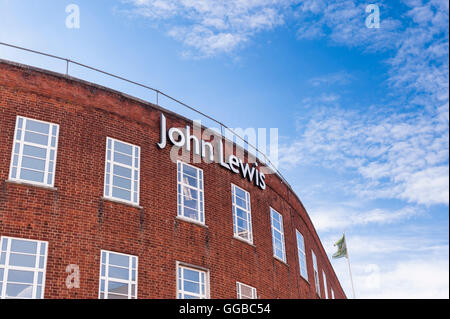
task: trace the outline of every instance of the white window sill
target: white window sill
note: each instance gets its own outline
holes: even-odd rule
[[[31,181],[13,180],[9,179],[4,181],[7,183],[22,185],[31,186],[41,188],[50,190],[54,191],[58,190],[55,187],[37,183],[29,182]]]
[[[307,279],[300,274],[300,278],[306,283],[310,286],[311,286],[311,285],[308,279]]]
[[[208,228],[208,226],[203,223],[200,222],[192,219],[177,215],[176,219],[186,222],[190,223],[195,224],[202,227]]]
[[[276,256],[273,256],[275,260],[277,260],[285,265],[289,267],[289,266],[286,261],[283,260]]]
[[[113,198],[106,197],[102,197],[102,200],[108,201],[116,203],[122,204],[136,208],[140,209],[144,208],[143,207],[133,203],[117,199]]]
[[[240,237],[235,235],[233,235],[233,238],[245,243],[253,247],[257,247],[252,243],[254,242],[251,242]]]

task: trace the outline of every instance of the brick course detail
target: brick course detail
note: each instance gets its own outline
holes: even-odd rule
[[[149,103],[97,85],[59,74],[0,60],[0,236],[6,236],[49,241],[44,298],[97,298],[99,287],[100,253],[101,249],[139,256],[138,298],[176,298],[176,261],[208,268],[210,275],[210,298],[236,298],[236,281],[255,287],[259,298],[318,298],[315,292],[311,252],[312,248],[317,256],[322,296],[324,292],[322,270],[326,273],[329,297],[333,288],[336,298],[346,298],[307,212],[294,192],[275,175],[266,175],[267,188],[263,191],[247,180],[215,164],[194,164],[204,170],[205,227],[177,219],[177,166],[170,159],[170,147],[160,150],[156,145],[159,140],[161,111],[171,127],[183,127],[193,124],[188,119]],[[58,124],[60,128],[54,188],[47,188],[8,181],[16,118],[17,115]],[[103,199],[106,137],[111,137],[141,147],[140,194],[140,208]],[[253,246],[233,237],[231,182],[251,193]],[[270,217],[270,206],[283,216],[287,264],[273,258]],[[304,235],[309,283],[300,276],[296,238],[296,228]],[[64,271],[68,264],[77,264],[80,268],[80,289],[67,289],[65,282],[68,273]]]

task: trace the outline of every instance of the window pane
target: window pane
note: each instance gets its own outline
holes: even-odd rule
[[[199,272],[197,271],[192,270],[188,269],[184,269],[184,279],[191,280],[189,281],[194,281],[198,282],[199,280]]]
[[[15,167],[13,167],[11,173],[12,178],[16,178],[17,174],[17,168]]]
[[[34,277],[34,273],[30,271],[14,270],[10,269],[8,272],[8,280],[9,282],[22,283],[32,284],[33,282]]]
[[[22,253],[36,254],[37,250],[37,242],[21,240],[17,239],[11,239],[11,251],[15,252]]]
[[[198,206],[198,204],[197,200],[192,199],[190,200],[186,197],[184,197],[184,203],[186,207],[184,208],[190,208],[194,210],[197,210]]]
[[[239,218],[246,219],[247,217],[247,213],[243,210],[239,208],[236,208],[236,213]]]
[[[276,230],[280,230],[281,229],[281,225],[280,224],[277,220],[273,219],[272,218],[272,224],[273,226]]]
[[[110,292],[120,294],[128,295],[128,284],[119,282],[109,281],[108,284],[108,292]]]
[[[45,169],[45,162],[44,160],[36,159],[24,156],[23,155],[22,162],[22,167],[42,171],[46,170]]]
[[[125,155],[115,152],[114,155],[114,161],[118,162],[119,163],[127,165],[132,166],[132,157],[130,156]]]
[[[111,253],[109,255],[109,264],[112,265],[120,266],[125,267],[129,267],[129,256]]]
[[[197,187],[197,179],[192,177],[188,175],[183,175],[183,182],[188,185],[195,187]]]
[[[44,180],[44,174],[43,172],[33,171],[26,169],[21,169],[20,176],[21,179],[31,181],[42,183]]]
[[[49,133],[49,124],[35,121],[28,119],[27,118],[26,125],[26,130],[30,130],[36,132],[47,134]]]
[[[193,219],[198,220],[199,218],[199,214],[197,210],[195,210],[185,207],[184,210],[184,216]]]
[[[39,268],[42,269],[44,268],[45,257],[44,256],[40,256],[39,263]]]
[[[237,218],[237,221],[238,227],[243,229],[247,229],[247,222],[244,220],[240,218]]]
[[[120,152],[123,153],[127,154],[131,156],[132,154],[132,146],[127,144],[125,144],[116,140],[115,142],[114,140],[114,146],[115,150]]]
[[[121,189],[120,189],[113,187],[112,192],[112,196],[117,198],[126,200],[130,201],[131,199],[131,193],[132,192]]]
[[[183,172],[186,174],[190,175],[192,177],[196,178],[197,176],[197,169],[193,167],[187,165],[183,165]]]
[[[48,135],[44,135],[27,131],[25,133],[25,139],[23,139],[27,142],[44,145],[47,146],[48,144]]]
[[[237,187],[235,187],[235,192],[237,196],[243,199],[245,199],[245,192],[241,189]]]
[[[45,255],[46,249],[46,243],[42,242],[40,246],[41,246],[40,249],[40,253],[41,255]]]
[[[246,201],[238,197],[236,197],[235,200],[236,205],[237,205],[245,209],[247,209],[247,206]]]
[[[131,180],[123,178],[116,176],[114,176],[113,179],[113,185],[118,187],[127,189],[131,190]]]
[[[27,255],[17,254],[11,253],[10,256],[9,265],[15,266],[30,267],[34,268],[35,266],[36,260],[36,256],[32,255]]]
[[[42,286],[37,286],[36,293],[36,299],[42,299]]]
[[[184,290],[187,292],[195,293],[199,294],[200,292],[199,285],[198,283],[194,283],[189,281],[184,281]]]
[[[110,266],[109,269],[109,277],[114,278],[128,280],[129,278],[129,270],[127,269]]]
[[[14,284],[7,284],[6,293],[7,297],[27,298],[32,298],[32,291],[33,287],[32,285]]]
[[[131,179],[131,169],[116,165],[114,165],[114,174],[119,176],[124,177]]]
[[[27,155],[44,159],[46,158],[47,150],[44,148],[28,145],[24,145],[23,150],[23,154],[26,155]]]

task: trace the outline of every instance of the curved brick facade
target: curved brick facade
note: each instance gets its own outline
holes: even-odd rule
[[[194,164],[204,171],[205,226],[177,219],[177,165],[170,160],[169,148],[159,149],[156,144],[159,140],[161,112],[165,115],[170,126],[183,127],[190,123],[187,119],[151,104],[102,87],[58,74],[0,60],[0,236],[48,241],[48,253],[45,284],[45,298],[99,298],[100,251],[106,250],[138,256],[138,298],[175,298],[177,289],[176,270],[177,261],[209,270],[210,298],[236,298],[236,281],[255,287],[259,298],[317,298],[314,282],[311,249],[316,253],[322,293],[324,289],[322,271],[326,274],[328,295],[333,291],[336,298],[346,298],[344,293],[304,207],[296,195],[275,175],[266,176],[267,189],[262,190],[247,180],[215,164]],[[59,124],[59,140],[54,187],[48,188],[8,181],[16,120],[20,116]],[[105,143],[107,136],[139,146],[141,151],[140,190],[140,208],[103,199],[105,168]],[[253,235],[253,246],[233,237],[231,183],[246,189],[251,195]],[[283,216],[287,264],[273,257],[270,215],[271,206]],[[309,282],[301,278],[297,251],[296,228],[304,235]],[[70,263],[80,266],[80,288],[68,289],[65,283],[67,275],[66,268]]]

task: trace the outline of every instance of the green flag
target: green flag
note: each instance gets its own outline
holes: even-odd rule
[[[345,234],[344,234],[341,239],[340,239],[333,245],[338,247],[338,250],[334,253],[332,257],[335,258],[340,258],[344,257],[348,258],[347,251],[346,243],[345,238]]]

